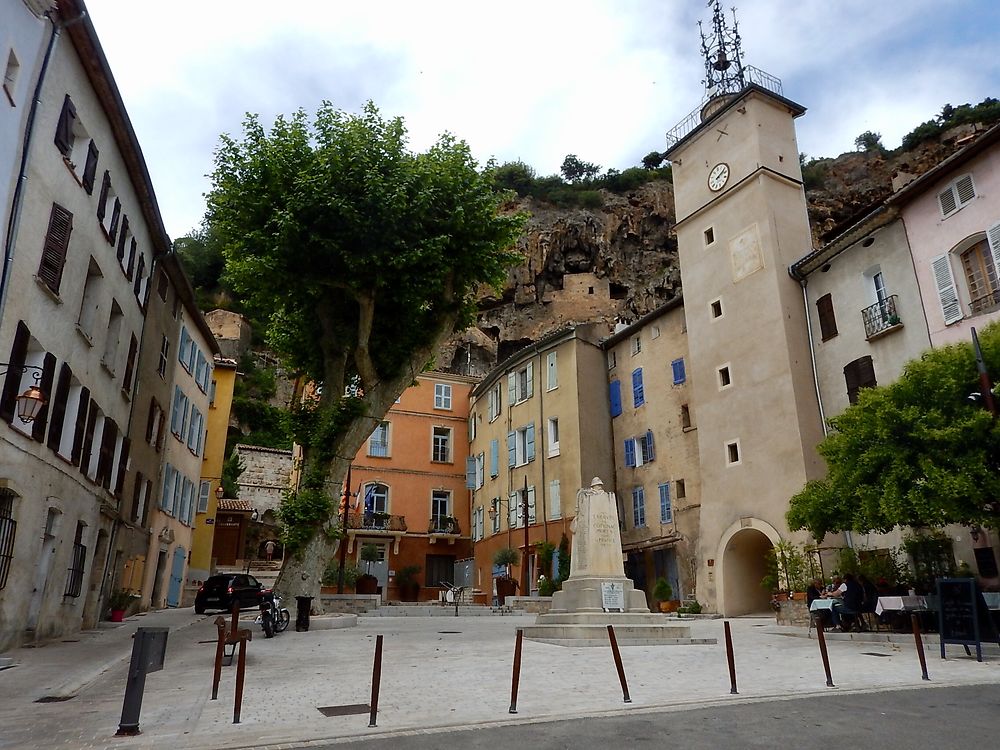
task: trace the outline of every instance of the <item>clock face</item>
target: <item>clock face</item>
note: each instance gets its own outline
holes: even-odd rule
[[[729,175],[729,168],[727,164],[723,163],[718,163],[710,172],[708,178],[708,186],[713,191],[718,191],[722,189],[728,181]]]

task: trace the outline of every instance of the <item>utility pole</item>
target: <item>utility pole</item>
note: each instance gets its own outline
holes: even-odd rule
[[[343,536],[340,541],[340,549],[337,591],[338,595],[344,593],[347,540],[348,516],[350,505],[351,494],[350,490],[351,482],[351,473],[352,465],[349,464],[345,485],[343,499],[343,505],[342,530]]]
[[[971,327],[971,332],[976,363],[979,376],[981,397],[983,406],[990,412],[995,420],[998,416],[998,412],[992,389],[992,385],[982,354],[975,327]]]
[[[524,533],[524,551],[522,557],[522,573],[523,581],[522,596],[530,596],[529,567],[528,563],[529,547],[529,531],[528,527],[529,519],[528,492],[528,482],[527,477],[525,474],[522,494],[522,506]]]

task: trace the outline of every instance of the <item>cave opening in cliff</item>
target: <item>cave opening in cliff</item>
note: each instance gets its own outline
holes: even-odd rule
[[[629,288],[628,286],[611,282],[609,285],[610,297],[614,300],[618,300],[627,299],[629,292]]]

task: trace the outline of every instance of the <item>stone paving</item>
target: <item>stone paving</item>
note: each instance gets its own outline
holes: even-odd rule
[[[240,725],[232,725],[235,667],[225,668],[218,702],[209,701],[214,647],[214,616],[200,617],[185,609],[131,618],[123,627],[82,634],[78,643],[59,643],[11,652],[18,665],[0,672],[0,748],[176,748],[303,747],[324,742],[445,731],[453,729],[711,705],[828,694],[816,641],[803,637],[806,630],[775,626],[773,618],[742,618],[732,621],[740,694],[730,696],[722,620],[691,620],[692,636],[718,639],[718,645],[636,646],[621,649],[633,703],[624,704],[610,648],[574,648],[524,641],[517,715],[508,714],[515,629],[534,622],[534,616],[359,618],[357,628],[296,633],[293,629],[268,640],[256,629],[248,648],[247,681]],[[1000,683],[1000,658],[994,648],[983,664],[966,657],[961,647],[948,646],[949,659],[941,661],[934,643],[927,643],[930,683],[923,682],[913,644],[830,638],[830,660],[837,692],[860,692],[957,684]],[[140,624],[172,627],[163,671],[148,675],[138,738],[114,738],[120,714],[132,633]],[[318,707],[369,703],[374,646],[377,634],[384,635],[383,671],[377,728],[368,728],[368,714],[324,717]],[[39,697],[70,697],[62,702],[35,703]]]

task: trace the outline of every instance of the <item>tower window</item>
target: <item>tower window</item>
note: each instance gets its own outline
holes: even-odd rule
[[[730,367],[726,365],[721,367],[717,371],[718,375],[719,387],[721,389],[730,386],[732,382],[731,378]]]

